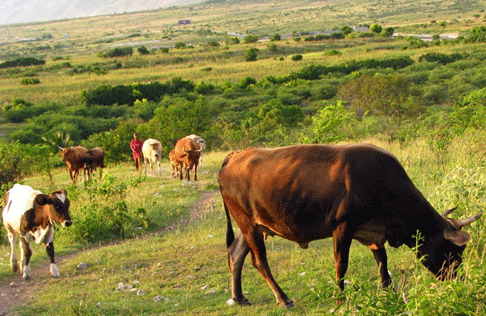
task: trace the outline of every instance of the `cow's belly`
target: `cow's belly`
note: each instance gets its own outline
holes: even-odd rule
[[[386,240],[385,232],[386,228],[382,225],[369,223],[359,227],[355,234],[353,238],[357,240],[373,250],[377,250],[384,247]]]

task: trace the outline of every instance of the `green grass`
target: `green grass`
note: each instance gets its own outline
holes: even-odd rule
[[[297,307],[287,310],[276,305],[272,292],[264,280],[247,258],[243,272],[243,289],[254,305],[249,307],[228,306],[230,280],[225,243],[225,221],[221,198],[216,189],[216,174],[226,153],[209,153],[205,158],[201,179],[198,184],[182,182],[169,178],[168,164],[164,164],[164,173],[161,178],[151,177],[143,178],[139,185],[130,189],[126,199],[131,207],[147,207],[150,218],[161,220],[150,234],[137,235],[120,243],[82,251],[59,266],[61,277],[57,281],[43,274],[30,282],[43,283],[32,300],[14,309],[22,315],[135,315],[301,315],[330,314],[333,310],[340,315],[450,315],[454,314],[481,315],[486,311],[485,295],[486,291],[484,221],[480,220],[466,229],[473,237],[465,252],[465,261],[460,280],[439,282],[416,260],[412,251],[404,246],[398,249],[387,248],[393,283],[390,289],[381,290],[376,264],[370,251],[357,242],[352,243],[350,265],[346,277],[350,282],[345,291],[348,299],[344,305],[336,307],[334,293],[336,289],[333,262],[332,239],[313,242],[307,250],[300,249],[297,244],[275,237],[267,241],[269,264],[278,283],[295,303]],[[486,186],[482,167],[474,163],[473,156],[466,157],[469,149],[464,139],[453,143],[454,151],[447,155],[444,165],[436,164],[436,156],[425,142],[417,142],[405,148],[398,144],[372,139],[368,141],[391,150],[403,163],[407,171],[417,185],[440,212],[458,201],[469,200],[453,215],[461,217],[475,213],[484,206],[485,194],[480,189]],[[211,200],[205,203],[199,217],[189,220],[189,210],[203,194],[215,192]],[[126,175],[125,182],[135,176],[129,165],[108,166],[107,174],[119,177]],[[78,248],[65,244],[60,229],[55,237],[60,254],[74,251]],[[33,268],[48,261],[42,247],[34,247]],[[138,290],[145,291],[143,295],[128,291],[115,291],[120,282],[133,285]],[[64,169],[54,176],[57,185],[68,184]],[[0,265],[0,278],[5,279],[11,274],[5,265]],[[41,185],[42,176],[24,181],[33,185]],[[85,271],[75,268],[81,262],[87,262],[92,266]],[[72,206],[73,214],[84,201],[79,198]],[[177,197],[174,191],[183,191],[185,197]],[[173,226],[168,230],[157,232],[163,226]],[[187,220],[181,225],[174,225],[182,219]],[[463,166],[468,172],[459,170],[458,165]],[[402,279],[405,274],[407,282],[403,286]],[[155,297],[164,297],[160,301],[154,302]],[[405,291],[408,303],[402,298]],[[3,246],[2,254],[8,250]]]

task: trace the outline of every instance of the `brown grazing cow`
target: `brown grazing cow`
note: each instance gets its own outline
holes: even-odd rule
[[[344,290],[344,277],[348,267],[349,249],[354,238],[371,249],[379,268],[382,286],[387,286],[392,282],[387,269],[386,241],[390,246],[398,247],[404,244],[411,248],[416,246],[415,236],[418,230],[422,237],[417,253],[425,267],[442,280],[455,275],[456,268],[462,261],[461,255],[471,235],[461,229],[479,218],[481,214],[459,221],[446,217],[450,211],[440,215],[414,185],[397,159],[391,153],[367,143],[341,146],[319,145],[304,145],[270,149],[250,149],[227,156],[219,173],[219,183],[227,218],[227,243],[232,281],[232,299],[243,306],[251,304],[242,292],[241,274],[245,258],[251,251],[252,262],[269,284],[279,304],[289,307],[294,304],[277,284],[272,275],[267,260],[264,240],[268,236],[277,235],[297,243],[304,249],[312,241],[333,236],[336,278],[340,288]],[[236,239],[233,233],[230,215],[241,229]]]
[[[104,151],[102,147],[97,147],[87,150],[86,155],[83,159],[82,157],[85,164],[84,168],[87,173],[89,179],[90,178],[92,173],[96,171],[99,166],[100,170],[100,181],[102,178],[102,174],[103,170],[102,169],[106,167],[104,164],[104,158],[105,156]]]
[[[186,177],[189,182],[190,180],[190,176],[189,172],[194,168],[194,181],[197,181],[197,169],[201,151],[200,147],[197,142],[189,138],[181,138],[176,144],[174,149],[175,153],[175,159],[177,163],[178,167],[180,171],[180,180],[184,179],[183,178],[182,170],[184,165],[186,170]]]
[[[85,162],[84,160],[87,154],[87,149],[81,146],[75,146],[73,147],[65,147],[67,148],[57,147],[61,150],[62,156],[62,160],[66,163],[69,174],[73,183],[76,182],[79,175],[79,170],[84,170],[84,177],[86,178]]]
[[[11,247],[10,260],[11,269],[15,272],[19,269],[15,249],[18,240],[20,239],[21,258],[20,263],[20,271],[23,275],[24,280],[30,279],[30,260],[32,253],[32,249],[29,242],[33,237],[36,243],[44,242],[47,253],[50,259],[50,272],[54,278],[60,277],[55,263],[53,239],[54,239],[54,223],[60,224],[64,227],[70,227],[72,223],[69,213],[70,202],[67,198],[67,193],[65,190],[57,191],[47,195],[33,189],[26,185],[15,184],[7,193],[4,198],[5,206],[3,210],[3,223],[6,229]]]

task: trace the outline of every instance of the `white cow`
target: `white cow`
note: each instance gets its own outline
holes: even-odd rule
[[[206,148],[206,143],[204,139],[200,136],[193,134],[187,136],[184,138],[188,138],[194,140],[199,145],[201,153],[200,151],[200,153],[199,162],[197,168],[198,170],[202,165],[203,152]]]
[[[7,231],[11,249],[10,266],[15,273],[19,267],[16,256],[15,249],[18,240],[20,237],[20,247],[21,253],[20,270],[25,281],[30,279],[30,260],[32,253],[32,249],[29,242],[33,238],[36,243],[44,242],[47,253],[50,259],[50,272],[54,278],[60,277],[54,259],[54,247],[53,243],[54,231],[54,224],[58,223],[67,228],[73,224],[69,214],[69,210],[70,202],[67,198],[67,194],[66,190],[56,191],[48,195],[42,193],[33,189],[26,185],[15,184],[7,193],[4,198],[5,206],[3,210],[3,223]]]
[[[162,146],[159,140],[153,139],[148,139],[143,143],[142,150],[144,160],[145,168],[145,172],[147,175],[147,170],[150,165],[150,173],[155,175],[155,168],[157,164],[157,173],[160,174],[161,172],[161,162]]]

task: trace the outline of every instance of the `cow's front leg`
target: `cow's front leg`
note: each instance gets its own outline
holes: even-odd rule
[[[57,278],[59,277],[59,273],[57,267],[55,263],[55,255],[53,242],[54,236],[54,228],[50,227],[49,231],[46,235],[45,240],[44,238],[44,243],[46,247],[46,251],[49,257],[50,261],[50,272],[53,278]]]
[[[57,278],[59,277],[59,273],[57,267],[55,263],[54,252],[54,247],[53,242],[49,242],[51,243],[46,244],[46,250],[50,260],[50,272],[53,278]]]
[[[20,239],[21,258],[20,267],[21,272],[23,276],[23,279],[27,281],[28,279],[29,281],[31,273],[30,264],[30,260],[32,253],[32,249],[29,242],[28,237],[24,236],[23,235]]]
[[[349,257],[349,251],[351,244],[352,240],[352,236],[349,232],[349,228],[348,228],[346,223],[342,223],[333,231],[334,253],[334,262],[336,273],[336,279],[339,287],[342,292],[344,289],[344,277],[348,267]],[[337,304],[343,303],[343,298],[338,297]],[[335,293],[340,296],[344,294],[341,293]]]
[[[385,248],[381,248],[377,250],[372,250],[375,259],[378,265],[381,279],[382,287],[384,288],[389,286],[392,282],[387,266],[387,256]]]
[[[10,261],[10,266],[13,272],[16,272],[18,269],[18,263],[16,253],[16,246],[18,238],[16,234],[9,232],[8,233],[8,237],[11,248]]]

